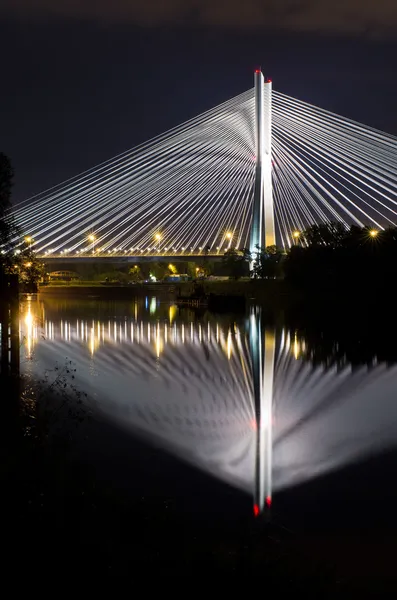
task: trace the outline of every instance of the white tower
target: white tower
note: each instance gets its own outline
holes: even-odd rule
[[[268,79],[265,83],[262,71],[258,69],[254,73],[255,93],[255,117],[256,159],[254,193],[253,213],[250,237],[250,250],[254,255],[257,251],[257,246],[266,247],[275,244],[274,208],[272,190],[272,166],[271,151],[272,83]]]

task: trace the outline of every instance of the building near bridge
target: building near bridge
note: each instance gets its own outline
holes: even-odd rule
[[[168,282],[182,282],[191,281],[192,277],[187,274],[172,274],[165,277],[164,280]]]
[[[80,280],[80,275],[77,273],[73,271],[66,270],[62,270],[60,271],[54,271],[49,273],[48,276],[49,281],[76,281]]]

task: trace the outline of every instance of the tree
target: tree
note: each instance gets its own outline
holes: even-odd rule
[[[394,299],[394,282],[397,275],[397,228],[393,227],[383,230],[377,229],[370,225],[364,227],[352,226],[348,229],[341,225],[325,223],[308,228],[306,235],[307,244],[293,246],[288,253],[284,266],[285,277],[288,282],[315,295],[318,291],[339,297],[343,296],[375,301],[380,298],[385,302]]]
[[[348,234],[348,231],[342,223],[338,222],[331,222],[327,223],[315,224],[309,227],[302,233],[302,237],[308,246],[324,246],[332,248],[336,248],[342,246]]]
[[[214,263],[208,259],[208,255],[211,249],[211,248],[208,244],[204,249],[204,254],[202,263],[199,266],[199,268],[202,273],[206,278],[214,272]]]
[[[0,270],[6,274],[18,274],[19,281],[25,286],[26,291],[35,291],[37,283],[44,274],[44,266],[37,258],[30,245],[23,240],[21,232],[14,219],[8,212],[11,207],[11,194],[13,183],[14,172],[9,158],[4,154],[0,152]]]
[[[20,237],[20,233],[13,219],[8,216],[7,213],[11,205],[11,193],[13,182],[13,170],[9,158],[4,154],[0,152],[0,268],[5,272],[11,272],[15,261],[15,239]]]
[[[169,269],[167,264],[160,262],[155,262],[150,264],[150,276],[155,278],[158,282],[164,279],[169,273]]]
[[[248,255],[246,250],[240,252],[234,249],[230,249],[225,252],[223,257],[223,261],[226,269],[230,277],[236,280],[248,274],[248,267],[247,263],[249,259]]]
[[[275,245],[271,245],[263,249],[258,246],[256,255],[253,264],[252,273],[253,277],[262,279],[267,278],[274,278],[281,275],[281,263],[283,255],[283,251]]]
[[[22,289],[27,292],[35,292],[37,289],[37,283],[45,277],[45,267],[44,263],[41,263],[33,251],[24,243],[21,250],[15,257],[13,270],[18,273],[19,281],[22,286]]]
[[[140,265],[135,265],[129,269],[129,273],[130,281],[134,283],[139,283],[143,281],[144,279],[143,275],[139,266]]]

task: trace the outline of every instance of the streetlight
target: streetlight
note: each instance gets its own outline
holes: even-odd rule
[[[89,241],[91,241],[93,246],[93,254],[95,254],[95,239],[96,239],[94,235],[92,234],[91,233],[88,237]]]
[[[157,250],[158,250],[159,254],[161,251],[161,244],[160,244],[162,237],[160,233],[158,233],[160,232],[156,233],[154,237],[157,243],[158,243],[158,247],[157,248],[155,247],[152,249]]]
[[[369,235],[373,238],[375,238],[378,234],[379,233],[378,230],[372,229],[369,231]]]
[[[26,236],[25,238],[25,242],[29,244],[29,249],[31,252],[32,242],[34,241],[32,237],[30,236]]]
[[[295,244],[297,244],[300,238],[301,234],[301,232],[297,230],[295,230],[294,232],[293,230],[292,236],[294,240]]]

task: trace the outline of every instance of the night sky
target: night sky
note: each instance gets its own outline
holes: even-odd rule
[[[14,202],[20,201],[127,149],[251,87],[253,83],[253,69],[261,64],[265,75],[272,78],[275,89],[397,135],[397,81],[395,75],[397,51],[397,2],[393,0],[209,0],[0,0],[1,93],[0,98],[0,150],[11,156],[16,172]]]

